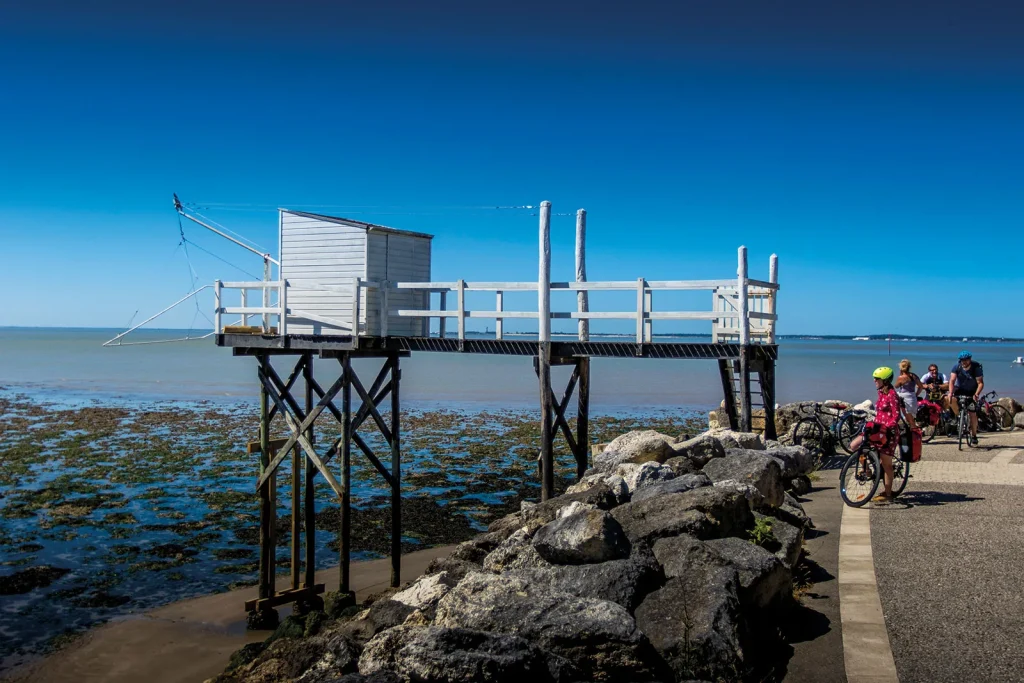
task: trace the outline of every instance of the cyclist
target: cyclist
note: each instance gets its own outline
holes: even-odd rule
[[[893,462],[892,460],[898,440],[898,425],[902,404],[893,386],[894,371],[888,367],[879,367],[872,374],[878,394],[878,399],[875,406],[876,414],[875,419],[866,423],[863,432],[851,441],[851,450],[856,451],[866,438],[877,447],[884,476],[884,492],[871,500],[874,502],[888,502],[892,500],[892,488],[894,476]]]
[[[945,393],[948,389],[948,385],[946,375],[940,373],[936,364],[929,364],[927,374],[919,380],[924,385],[926,393],[928,399],[942,406],[943,409],[948,409],[948,405],[945,397]]]
[[[982,365],[972,360],[972,354],[966,350],[962,350],[958,356],[958,362],[951,371],[947,397],[951,408],[956,416],[959,417],[959,406],[954,397],[964,397],[968,399],[965,404],[969,414],[970,422],[971,442],[975,447],[978,443],[977,434],[977,402],[983,391],[984,383]]]
[[[899,362],[900,373],[894,384],[896,391],[903,403],[906,414],[916,419],[918,408],[918,394],[926,388],[917,375],[911,372],[911,363],[908,359],[904,359]]]

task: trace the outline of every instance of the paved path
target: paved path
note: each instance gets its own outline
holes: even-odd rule
[[[968,681],[1016,682],[1024,680],[1024,510],[1024,432],[1009,433],[981,434],[981,448],[958,450],[955,441],[943,438],[925,446],[922,462],[913,465],[907,491],[893,504],[873,507],[870,512],[870,529],[877,588],[900,683],[962,683]]]

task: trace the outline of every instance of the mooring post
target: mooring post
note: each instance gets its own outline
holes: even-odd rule
[[[312,459],[305,457],[305,481],[304,510],[303,514],[305,538],[305,562],[304,587],[313,588],[315,581],[315,481],[316,469]],[[307,416],[311,413],[314,405],[313,384],[313,357],[311,353],[306,355],[306,362],[303,369],[303,373],[305,385],[305,407]],[[313,430],[311,426],[307,436],[310,442],[315,444]]]
[[[751,432],[750,355],[750,331],[748,307],[747,264],[747,250],[744,245],[738,248],[738,266],[737,277],[740,349],[739,350],[740,372],[740,429],[744,432]]]
[[[401,374],[399,364],[399,353],[392,353],[387,361],[391,364],[391,455],[392,459],[391,468],[392,481],[391,486],[391,587],[398,587],[401,582],[401,549],[402,523],[400,427],[400,404],[399,391]]]
[[[539,328],[538,337],[538,371],[540,383],[541,418],[541,500],[546,501],[552,496],[554,487],[552,421],[550,354],[550,263],[551,259],[550,244],[550,219],[551,201],[543,201],[540,205],[539,234],[538,315]]]
[[[340,502],[341,508],[340,516],[341,520],[340,539],[340,583],[339,592],[344,595],[350,593],[350,523],[351,463],[352,426],[351,403],[351,358],[348,352],[342,354],[340,359],[343,373],[342,400],[342,433],[341,456],[342,497]]]

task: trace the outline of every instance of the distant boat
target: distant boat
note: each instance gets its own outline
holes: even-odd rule
[[[869,337],[855,337],[851,340],[856,341],[870,341]]]
[[[963,337],[962,342],[967,342],[968,340],[968,338],[964,338]]]
[[[1020,356],[1017,357],[1017,358],[1012,361],[1011,360],[1011,364],[1024,365],[1024,357]]]

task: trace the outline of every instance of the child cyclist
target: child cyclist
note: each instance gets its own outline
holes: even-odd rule
[[[866,438],[877,447],[884,476],[884,489],[882,493],[873,498],[873,502],[888,502],[892,500],[892,488],[894,476],[893,459],[898,441],[900,416],[904,409],[903,404],[893,386],[894,371],[888,367],[879,367],[872,373],[878,394],[875,419],[866,423],[863,431],[851,443],[851,449],[856,452]]]

